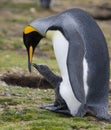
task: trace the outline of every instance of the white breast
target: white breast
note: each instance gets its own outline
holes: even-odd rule
[[[68,47],[69,45],[68,41],[66,39],[60,31],[53,31],[51,32],[52,31],[48,32],[51,34],[50,37],[51,35],[50,39],[52,40],[55,54],[60,70],[61,75],[63,80],[60,85],[60,93],[62,97],[65,101],[72,115],[75,116],[75,115],[78,111],[79,108],[81,104],[76,98],[72,90],[72,89],[69,79],[68,71],[66,62],[67,62]]]

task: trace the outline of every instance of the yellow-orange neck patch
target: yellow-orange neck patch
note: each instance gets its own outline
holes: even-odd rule
[[[30,26],[26,26],[28,27],[25,27],[24,32],[24,34],[27,34],[32,32],[35,31],[37,32],[38,31],[34,28]]]

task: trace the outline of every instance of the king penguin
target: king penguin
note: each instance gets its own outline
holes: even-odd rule
[[[57,112],[68,113],[73,116],[77,116],[82,117],[88,112],[89,112],[98,118],[98,119],[111,120],[111,118],[108,112],[108,103],[109,81],[109,56],[106,41],[103,34],[101,30],[93,18],[86,12],[80,9],[71,9],[61,13],[45,18],[37,19],[25,27],[23,33],[23,37],[24,43],[27,49],[28,55],[28,68],[31,73],[32,59],[35,49],[39,42],[42,38],[46,38],[52,41],[53,46],[55,55],[60,71],[61,77],[54,74],[47,66],[34,64],[33,65],[54,87],[56,96],[54,104],[45,106],[42,108]]]

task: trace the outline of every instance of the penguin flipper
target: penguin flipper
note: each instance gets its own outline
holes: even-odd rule
[[[69,40],[69,44],[67,60],[67,64],[69,76],[69,80],[73,91],[75,96],[77,99],[78,100],[83,104],[85,104],[85,95],[83,81],[83,63],[84,53],[85,55],[84,50],[84,46],[83,41],[79,33],[78,32],[74,32],[72,37],[73,38]]]

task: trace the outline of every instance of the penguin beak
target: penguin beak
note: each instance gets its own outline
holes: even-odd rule
[[[34,50],[32,46],[29,47],[28,58],[28,67],[30,73],[31,71],[32,62],[33,54]]]

